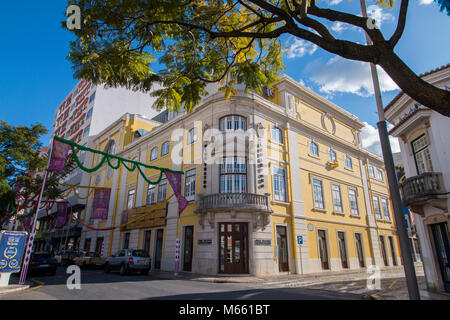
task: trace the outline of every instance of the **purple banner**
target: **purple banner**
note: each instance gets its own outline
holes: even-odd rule
[[[58,172],[63,171],[67,158],[68,153],[69,151],[70,145],[66,144],[54,139],[53,144],[48,171]]]
[[[92,218],[95,219],[107,219],[108,217],[109,203],[110,199],[111,189],[105,189],[107,188],[103,189],[96,189],[94,193],[93,207],[93,211]]]
[[[165,170],[165,174],[177,198],[178,202],[178,211],[180,215],[185,208],[186,208],[189,203],[189,202],[181,193],[181,179],[182,175],[179,173],[174,173],[166,171]]]
[[[66,221],[68,204],[67,202],[58,202],[57,205],[56,221],[57,227],[61,227],[65,225]]]

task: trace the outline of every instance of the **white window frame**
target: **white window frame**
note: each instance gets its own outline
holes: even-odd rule
[[[341,188],[339,184],[332,183],[331,185],[332,197],[333,203],[333,207],[334,213],[343,214],[343,206],[341,192]],[[339,199],[336,199],[335,195],[338,195]],[[336,200],[340,201],[338,202],[338,204]],[[338,187],[337,188],[337,189],[334,188]]]
[[[159,150],[158,146],[156,146],[152,148],[150,154],[150,161],[153,161],[158,159],[158,154]]]
[[[146,204],[152,204],[156,203],[156,198],[157,194],[156,193],[156,185],[148,184],[146,194]],[[153,190],[153,198],[150,202],[149,199],[149,194],[150,190]]]
[[[312,182],[313,199],[313,203],[314,209],[323,210],[325,210],[325,204],[323,188],[323,181],[320,179],[316,178],[312,178]],[[320,183],[320,186],[321,206],[318,206],[315,204],[319,204],[319,199],[316,199],[315,186],[319,186],[317,185],[315,185],[315,180],[316,181]]]
[[[346,169],[353,170],[352,158],[350,156],[346,155],[344,157],[345,167]]]
[[[157,202],[161,202],[166,200],[167,198],[167,191],[168,187],[167,182],[168,184],[167,179],[162,179],[158,185],[157,192]]]
[[[273,197],[274,201],[287,202],[287,198],[286,177],[286,169],[284,168],[276,167],[272,167],[272,181]],[[280,180],[279,187],[278,193],[275,187],[277,177],[282,177],[282,180]],[[282,176],[279,172],[278,171],[284,172]]]
[[[185,175],[184,194],[185,198],[189,201],[191,201],[195,200],[196,190],[196,168],[195,168],[185,171]]]
[[[371,178],[375,178],[375,171],[373,166],[369,166],[368,169],[369,173],[369,177]]]
[[[168,153],[169,155],[170,147],[170,141],[167,141],[163,143],[161,147],[161,157],[166,156]]]
[[[278,144],[283,144],[283,133],[282,129],[277,126],[273,125],[271,127],[271,142],[274,142]]]
[[[381,205],[383,213],[383,216],[386,221],[391,221],[391,217],[390,213],[389,204],[388,198],[384,197],[381,197]]]
[[[329,162],[332,163],[336,161],[337,161],[337,155],[335,150],[331,148],[329,148],[328,152],[329,158]]]
[[[131,209],[134,208],[135,204],[135,199],[136,189],[134,188],[129,188],[127,192],[127,209]],[[130,199],[132,200],[131,203],[131,207],[130,204]]]
[[[385,180],[383,178],[383,173],[382,169],[378,168],[376,168],[375,173],[376,180],[377,179],[381,181]]]
[[[381,208],[380,197],[376,195],[373,195],[372,198],[372,200],[374,211],[375,216],[377,220],[381,220],[383,219],[382,214]],[[377,204],[378,206],[375,205]],[[378,212],[377,210],[378,207]]]
[[[316,157],[319,157],[319,145],[315,142],[311,140],[309,142],[309,155]],[[315,151],[317,152],[316,154],[312,152],[313,150],[312,146],[315,146]]]
[[[357,189],[353,188],[348,188],[349,203],[351,215],[355,216],[359,216],[360,214],[359,215],[358,197]],[[356,208],[355,209],[352,205],[351,194],[352,190],[354,193],[355,200],[354,202],[356,206]],[[356,209],[356,214],[355,212]]]
[[[198,138],[198,131],[197,127],[193,127],[195,128],[191,128],[187,133],[187,145],[193,144],[193,143],[197,142]]]

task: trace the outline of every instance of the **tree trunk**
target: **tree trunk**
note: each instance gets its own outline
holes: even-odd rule
[[[386,48],[386,49],[381,50],[378,63],[399,87],[403,92],[416,101],[429,108],[445,116],[450,117],[450,91],[439,88],[425,81],[414,73],[392,50]]]

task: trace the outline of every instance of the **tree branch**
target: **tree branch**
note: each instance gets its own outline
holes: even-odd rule
[[[399,15],[397,27],[393,35],[392,36],[388,41],[389,44],[393,49],[401,37],[405,28],[407,11],[409,2],[409,0],[402,0]]]

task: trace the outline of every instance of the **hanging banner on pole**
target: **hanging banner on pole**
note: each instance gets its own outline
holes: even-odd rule
[[[110,201],[111,189],[105,189],[97,189],[94,191],[93,210],[92,218],[95,219],[107,219],[108,217],[109,203]]]
[[[60,227],[62,227],[66,222],[67,213],[68,203],[66,202],[58,202],[57,205],[56,224]]]
[[[59,172],[63,171],[67,158],[70,147],[70,145],[66,144],[55,139],[53,141],[53,145],[48,167],[47,171],[55,172]]]
[[[189,202],[181,193],[181,176],[183,176],[179,173],[175,173],[167,171],[165,171],[165,174],[171,186],[178,201],[178,211],[179,215],[180,215],[182,211],[186,208],[189,203]]]

